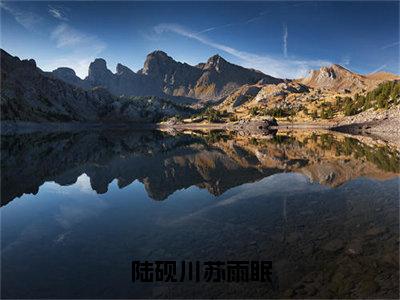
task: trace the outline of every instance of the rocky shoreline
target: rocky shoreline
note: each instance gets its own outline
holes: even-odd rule
[[[116,129],[143,130],[152,130],[157,129],[157,124],[145,123],[142,124],[138,123],[100,123],[78,122],[45,122],[39,123],[35,122],[9,121],[0,121],[0,129],[1,135],[23,134],[27,133],[40,132],[57,132],[84,131],[93,130]]]
[[[321,123],[317,122],[311,123],[279,123],[273,118],[266,118],[263,120],[256,119],[252,120],[241,120],[237,122],[227,123],[185,123],[181,122],[173,123],[147,123],[143,124],[139,123],[94,123],[70,122],[58,123],[46,122],[42,123],[28,122],[16,122],[4,121],[0,122],[1,134],[28,133],[38,131],[48,132],[61,131],[72,131],[91,130],[114,129],[141,130],[154,130],[159,129],[163,131],[206,130],[228,130],[245,131],[251,133],[269,132],[278,130],[325,130],[336,131],[349,134],[374,136],[390,142],[400,147],[400,107],[394,107],[387,110],[376,111],[372,109],[351,117],[345,117],[339,120],[335,121]]]
[[[397,145],[400,145],[400,107],[396,106],[387,110],[376,111],[372,109],[366,111],[354,116],[347,117],[330,128],[336,131],[353,134],[369,135],[373,135],[384,140],[388,140]]]

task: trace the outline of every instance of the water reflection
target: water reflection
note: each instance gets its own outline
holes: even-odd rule
[[[2,298],[239,298],[396,298],[399,292],[398,258],[399,254],[399,158],[397,149],[382,141],[324,133],[290,132],[273,135],[244,135],[232,132],[141,133],[116,131],[112,132],[90,132],[4,136],[2,143],[2,197],[1,220]],[[214,283],[134,284],[130,282],[132,259],[167,260],[272,260],[273,284],[241,283]]]
[[[39,188],[44,182],[53,181],[61,185],[69,185],[75,183],[80,175],[86,173],[90,178],[91,188],[99,194],[106,193],[110,182],[116,179],[120,188],[127,186],[135,180],[142,182],[151,198],[157,200],[163,200],[177,190],[195,185],[206,189],[214,195],[220,195],[230,188],[241,184],[258,180],[276,173],[287,172],[295,172],[305,174],[313,182],[334,186],[338,186],[349,180],[362,176],[385,179],[393,177],[400,172],[399,152],[385,143],[374,141],[361,141],[356,138],[328,133],[319,134],[306,132],[300,133],[285,133],[269,136],[241,136],[231,132],[195,132],[174,135],[158,132],[95,131],[91,132],[38,134],[7,136],[2,137],[1,177],[2,181],[2,205],[26,193],[36,194]]]

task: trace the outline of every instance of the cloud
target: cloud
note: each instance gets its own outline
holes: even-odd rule
[[[199,34],[200,34],[213,31],[218,29],[234,26],[240,24],[238,23],[229,23],[225,24],[217,26],[210,27],[205,29],[198,32],[196,33]]]
[[[371,74],[374,73],[376,73],[382,70],[388,66],[385,64],[376,69],[371,72]]]
[[[198,32],[196,33],[199,34],[209,32],[220,29],[233,26],[238,26],[256,22],[257,21],[263,19],[265,15],[272,13],[272,10],[264,10],[252,17],[244,20],[243,21],[235,22],[224,24],[217,26],[213,26],[205,29]],[[308,5],[307,1],[305,2],[299,2],[292,3],[284,2],[280,3],[275,6],[277,8],[284,8],[291,9],[295,7],[298,7]]]
[[[197,32],[197,34],[200,34],[213,31],[216,30],[233,26],[235,26],[252,23],[260,19],[270,11],[263,11],[259,13],[258,14],[258,15],[254,17],[247,19],[243,21],[231,23],[224,24],[217,26],[213,26]]]
[[[215,42],[200,34],[193,32],[178,24],[167,23],[163,23],[154,27],[154,31],[158,34],[162,34],[170,32],[195,40],[212,48],[228,53],[238,59],[243,66],[259,69],[265,73],[274,76],[284,78],[297,78],[306,76],[308,72],[312,69],[331,64],[331,62],[323,60],[306,60],[286,59],[278,58],[266,55],[260,55],[247,52],[219,43]]]
[[[382,50],[384,50],[390,48],[395,47],[400,45],[400,42],[399,41],[386,45],[382,46],[381,49]]]
[[[348,55],[347,55],[343,57],[340,62],[340,65],[345,66],[346,66],[350,65],[351,57]]]
[[[42,19],[41,17],[32,12],[26,11],[4,3],[5,2],[0,2],[0,8],[1,8],[11,14],[18,23],[25,28],[30,31],[32,31],[36,30],[37,25],[41,24]]]
[[[55,41],[58,48],[76,48],[81,52],[88,52],[88,50],[95,55],[103,51],[106,47],[105,43],[100,40],[94,36],[88,35],[76,29],[65,23],[62,23],[55,28],[52,32],[50,37]]]
[[[285,59],[287,56],[287,47],[288,31],[287,26],[288,25],[284,24],[283,41],[283,52]]]
[[[17,22],[28,30],[41,35],[45,34],[49,36],[50,40],[54,42],[56,47],[61,50],[57,58],[42,59],[41,68],[50,71],[62,66],[73,68],[78,76],[84,78],[87,74],[89,64],[106,48],[106,44],[96,36],[85,33],[65,23],[68,20],[60,7],[48,6],[48,13],[53,17],[62,22],[55,27],[51,27],[47,21],[34,13],[17,7],[8,3],[0,2],[0,8],[9,13],[14,17]]]
[[[89,65],[107,46],[103,41],[92,35],[87,34],[65,23],[61,23],[51,32],[50,37],[56,44],[56,47],[67,51],[67,54],[63,55],[56,59],[52,59],[46,62],[43,67],[48,70],[52,70],[62,66],[74,69],[77,75],[82,78],[86,77]]]
[[[48,11],[50,15],[59,20],[64,21],[68,21],[68,19],[60,8],[56,8],[52,6],[49,5],[48,7]]]

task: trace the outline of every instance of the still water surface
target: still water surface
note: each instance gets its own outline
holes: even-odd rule
[[[2,137],[1,280],[1,298],[193,298],[251,298],[255,297],[342,298],[397,298],[399,291],[398,257],[399,250],[399,151],[386,143],[366,138],[359,139],[330,133],[285,133],[251,136],[223,132],[174,134],[151,132],[96,132],[29,134]],[[131,260],[187,260],[188,261],[272,260],[272,283],[209,283],[205,282],[163,283],[132,283],[131,278]]]

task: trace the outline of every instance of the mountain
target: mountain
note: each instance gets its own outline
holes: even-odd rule
[[[174,116],[185,117],[192,115],[209,104],[229,121],[268,115],[286,118],[290,116],[306,120],[315,119],[319,116],[324,119],[346,116],[374,107],[385,108],[399,104],[395,94],[397,87],[393,87],[392,95],[386,95],[387,89],[383,87],[369,96],[368,105],[361,103],[367,91],[371,91],[383,82],[400,78],[393,74],[382,72],[365,75],[355,73],[339,65],[333,65],[312,71],[308,77],[295,80],[285,80],[274,78],[256,70],[244,68],[230,63],[218,55],[214,55],[205,62],[194,66],[176,61],[164,52],[156,51],[149,54],[141,70],[134,72],[122,64],[118,64],[115,73],[109,70],[104,59],[97,58],[90,64],[88,75],[85,79],[78,78],[73,69],[62,67],[50,72],[44,72],[37,67],[34,60],[21,60],[1,50],[1,78],[2,82],[1,97],[1,106],[2,120],[38,122],[137,122],[150,123]],[[350,95],[357,104],[350,108],[348,103]],[[378,91],[381,101],[377,102]]]
[[[387,111],[398,106],[400,102],[399,89],[400,76],[385,72],[380,72],[364,75],[358,74],[336,64],[311,71],[308,77],[272,84],[258,82],[254,84],[246,84],[237,89],[212,108],[220,112],[218,122],[227,122],[236,120],[255,119],[270,116],[278,118],[278,122],[292,121],[301,123],[312,122],[319,118],[321,122],[327,123],[331,119],[341,123],[344,117],[354,115],[373,108],[371,119],[379,119],[377,109],[383,109]],[[396,132],[393,120],[390,120],[385,130]]]
[[[60,67],[55,70],[51,73],[48,73],[48,75],[54,75],[54,77],[62,80],[69,84],[77,86],[88,89],[90,88],[90,85],[85,81],[78,77],[73,69],[65,67]]]
[[[0,53],[1,63],[1,113],[2,121],[56,122],[69,122],[73,121],[86,122],[153,122],[165,117],[169,117],[177,115],[184,115],[190,113],[188,109],[156,97],[118,97],[112,94],[104,88],[98,87],[91,89],[84,89],[76,85],[86,86],[87,81],[77,80],[74,70],[63,68],[59,68],[49,75],[38,68],[34,60],[21,60],[17,57],[12,56],[2,49]],[[100,61],[93,67],[93,71],[98,75],[104,64]],[[102,77],[104,81],[110,74],[103,69]],[[56,74],[64,79],[62,80],[54,78]]]
[[[206,63],[202,63],[195,66],[191,66],[185,63],[180,63],[175,61],[165,53],[161,51],[155,51],[148,55],[143,69],[138,72],[152,78],[166,95],[183,96],[203,100],[218,100],[228,95],[241,86],[245,84],[253,84],[261,80],[271,83],[276,83],[284,81],[267,75],[261,72],[252,69],[248,69],[230,63],[218,55],[211,56]]]
[[[218,55],[211,56],[206,63],[201,63],[195,66],[175,61],[163,51],[155,51],[147,55],[143,68],[136,73],[125,66],[118,64],[114,74],[108,68],[104,59],[97,59],[90,64],[88,76],[83,80],[72,73],[71,69],[60,68],[50,73],[55,77],[85,89],[101,86],[115,95],[136,96],[142,96],[149,95],[166,97],[176,102],[193,103],[193,99],[204,101],[213,100],[218,100],[225,97],[244,84],[254,84],[261,80],[266,83],[280,83],[284,80],[269,76],[259,71],[245,68],[230,63]]]
[[[400,77],[400,76],[387,72],[379,71],[381,72],[374,72],[366,75],[366,77],[372,80],[384,80],[382,81],[388,80],[386,81],[398,80]]]
[[[98,107],[110,101],[113,101],[113,96],[106,91],[88,91],[77,88],[63,81],[45,76],[41,70],[37,68],[34,60],[21,60],[17,57],[14,57],[1,49],[1,79],[2,83],[1,96],[1,110],[2,120],[18,120],[38,122],[45,121],[92,121],[96,120]]]
[[[314,70],[306,77],[299,80],[302,84],[315,88],[323,89],[335,92],[360,92],[370,90],[376,87],[381,82],[389,80],[400,79],[399,76],[392,74],[383,72],[366,75],[357,74],[337,64],[334,64],[330,66],[322,67],[318,70]]]

